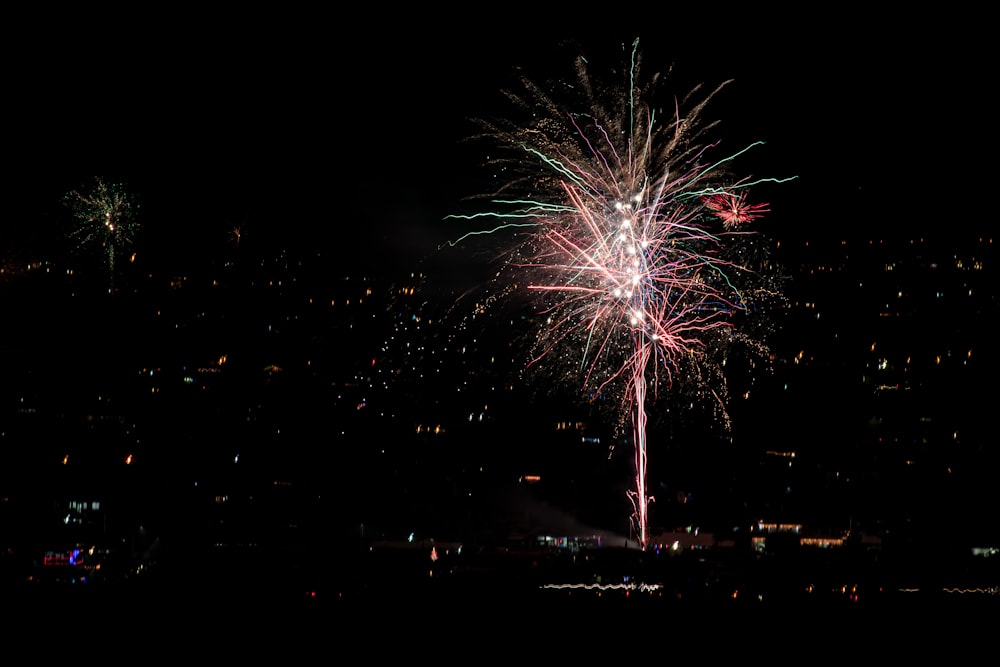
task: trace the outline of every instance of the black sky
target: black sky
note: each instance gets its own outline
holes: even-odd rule
[[[505,111],[500,90],[520,67],[530,76],[571,71],[566,39],[577,40],[596,67],[617,66],[638,37],[647,72],[669,72],[667,88],[680,95],[696,84],[735,80],[706,112],[721,121],[719,136],[734,149],[754,140],[766,142],[741,164],[751,174],[797,180],[765,191],[782,234],[870,233],[873,228],[924,232],[990,229],[981,207],[996,139],[991,113],[992,59],[982,14],[872,13],[838,5],[836,10],[810,9],[811,15],[734,13],[718,8],[659,9],[618,19],[586,15],[547,18],[515,10],[465,14],[361,9],[351,16],[292,9],[257,15],[177,11],[168,16],[90,15],[30,18],[9,25],[4,46],[5,128],[4,235],[19,227],[44,228],[61,195],[97,176],[127,184],[143,201],[144,231],[175,252],[220,243],[228,228],[309,245],[320,240],[355,260],[390,252],[425,253],[452,233],[441,220],[473,186],[477,168],[459,142],[472,131],[469,117]]]

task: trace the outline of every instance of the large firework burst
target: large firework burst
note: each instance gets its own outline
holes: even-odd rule
[[[728,429],[727,393],[724,368],[727,351],[736,344],[767,357],[760,326],[750,320],[781,297],[764,246],[746,226],[768,210],[767,205],[747,203],[747,189],[757,182],[731,175],[731,162],[752,146],[720,159],[711,156],[721,143],[704,140],[717,123],[701,122],[704,107],[729,81],[704,94],[699,85],[661,114],[654,105],[659,75],[640,85],[638,41],[633,43],[629,65],[608,82],[592,80],[584,57],[577,58],[574,79],[543,86],[523,77],[523,92],[506,94],[521,115],[512,119],[479,121],[483,132],[473,137],[490,139],[503,153],[487,162],[498,174],[501,187],[487,196],[490,210],[459,218],[494,221],[498,224],[468,234],[513,230],[515,239],[489,300],[519,296],[533,303],[538,326],[533,335],[525,371],[570,383],[584,397],[600,396],[615,408],[619,429],[630,433],[634,449],[635,484],[631,491],[633,529],[642,548],[648,543],[647,407],[662,396],[690,387],[714,404]]]

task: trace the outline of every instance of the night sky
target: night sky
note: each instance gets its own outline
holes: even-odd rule
[[[269,234],[313,244],[319,238],[356,259],[353,240],[366,240],[365,262],[400,252],[419,257],[456,233],[442,217],[461,208],[460,198],[478,193],[477,164],[460,142],[474,130],[468,119],[507,111],[499,89],[511,84],[517,67],[535,79],[570,71],[573,51],[562,44],[575,39],[596,68],[620,66],[638,37],[647,73],[670,72],[663,88],[681,96],[694,85],[734,80],[704,114],[721,122],[716,133],[733,151],[753,141],[765,141],[740,166],[755,176],[798,179],[760,193],[772,202],[771,231],[782,234],[870,233],[872,229],[938,231],[947,216],[947,233],[987,226],[980,207],[996,136],[988,114],[990,60],[978,16],[854,11],[839,9],[819,18],[683,9],[606,21],[577,16],[548,18],[512,11],[478,17],[408,10],[386,16],[363,9],[349,19],[288,11],[277,15],[177,14],[115,25],[103,14],[25,19],[4,39],[5,136],[5,230],[27,225],[37,233],[63,194],[97,176],[127,184],[143,201],[144,235],[177,254],[220,242],[230,228],[241,225],[245,238]]]

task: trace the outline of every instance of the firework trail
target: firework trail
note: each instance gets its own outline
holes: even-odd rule
[[[64,202],[71,210],[77,225],[68,235],[80,248],[97,247],[107,259],[111,279],[110,292],[114,290],[114,275],[116,254],[132,243],[139,226],[134,217],[137,209],[135,198],[128,193],[122,185],[105,183],[104,179],[96,178],[92,188],[87,191],[73,190],[65,195]]]
[[[727,397],[722,369],[727,347],[738,342],[766,356],[766,347],[745,331],[748,315],[779,299],[780,290],[764,269],[769,266],[765,252],[745,226],[768,211],[767,205],[747,203],[747,188],[756,183],[729,175],[732,160],[753,146],[716,161],[708,156],[719,145],[701,140],[716,123],[701,123],[700,116],[707,104],[729,81],[698,99],[699,86],[660,119],[651,103],[659,76],[641,87],[638,82],[640,59],[636,40],[628,67],[606,88],[591,79],[584,57],[577,58],[575,82],[555,82],[550,92],[523,78],[524,94],[506,93],[527,120],[478,121],[484,131],[472,138],[486,138],[508,151],[486,163],[503,174],[502,187],[488,196],[490,211],[455,218],[488,222],[490,227],[465,234],[457,243],[472,235],[512,230],[515,239],[490,300],[519,295],[530,299],[538,316],[526,370],[539,369],[573,383],[582,396],[608,398],[617,413],[618,429],[630,435],[634,448],[635,487],[630,490],[633,529],[643,550],[648,542],[649,504],[653,499],[647,488],[647,407],[661,395],[689,383],[717,404],[728,426]]]

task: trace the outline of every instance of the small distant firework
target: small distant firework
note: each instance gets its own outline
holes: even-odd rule
[[[687,384],[698,387],[697,393],[716,402],[728,428],[724,366],[727,349],[737,344],[766,355],[764,344],[749,333],[748,318],[781,299],[776,280],[770,276],[766,250],[745,227],[768,210],[767,205],[747,203],[747,188],[759,182],[729,176],[730,162],[751,147],[716,161],[708,155],[719,143],[706,144],[701,137],[716,124],[699,120],[706,105],[728,81],[698,100],[699,85],[660,119],[652,98],[659,76],[640,87],[638,40],[619,82],[606,87],[591,79],[585,58],[578,57],[575,82],[556,82],[549,91],[523,77],[524,94],[506,93],[524,115],[524,120],[481,121],[482,137],[507,150],[486,164],[497,169],[501,186],[488,198],[490,211],[455,218],[490,222],[485,229],[467,232],[455,244],[473,235],[510,231],[516,240],[496,281],[497,289],[483,303],[518,296],[533,304],[537,322],[526,370],[545,368],[546,379],[568,382],[585,397],[600,397],[617,409],[619,425],[630,430],[634,447],[635,487],[629,491],[635,535],[644,550],[648,542],[647,431],[647,407],[664,387],[670,393]]]
[[[121,184],[110,184],[98,177],[88,191],[73,190],[65,195],[64,202],[72,211],[76,225],[68,234],[80,249],[96,248],[106,257],[111,279],[110,289],[113,293],[116,256],[132,244],[139,227],[135,217],[138,206],[134,197],[129,194]]]
[[[730,230],[749,223],[761,217],[764,213],[769,212],[768,204],[746,204],[747,192],[721,192],[706,196],[703,200],[707,209],[721,221],[726,230]]]

